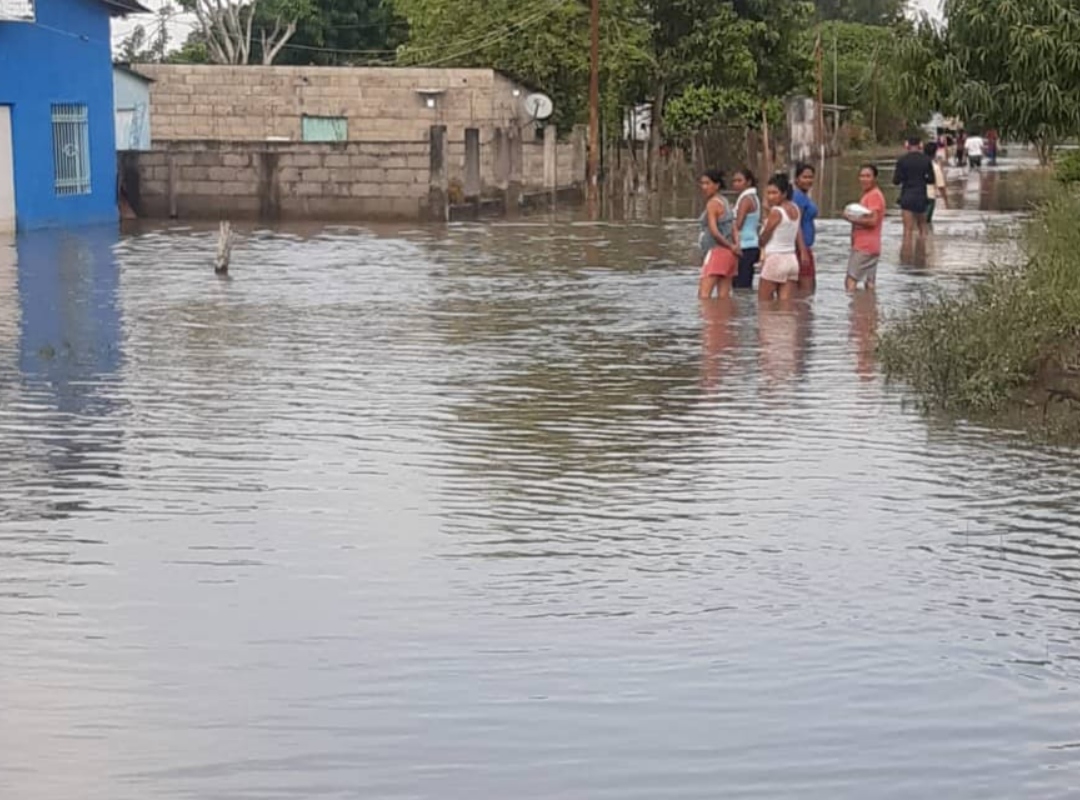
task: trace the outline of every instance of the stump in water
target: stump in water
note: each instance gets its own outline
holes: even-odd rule
[[[220,275],[228,272],[229,263],[233,240],[231,232],[231,225],[227,220],[220,223],[217,251],[215,262],[215,273]]]

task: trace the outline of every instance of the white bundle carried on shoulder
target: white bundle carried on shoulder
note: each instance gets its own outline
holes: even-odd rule
[[[867,217],[871,215],[871,210],[859,203],[850,203],[845,208],[845,215],[857,218]]]

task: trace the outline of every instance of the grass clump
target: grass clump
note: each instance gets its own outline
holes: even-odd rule
[[[1025,229],[1023,255],[1017,264],[995,266],[968,290],[954,296],[940,290],[922,299],[909,313],[886,328],[879,343],[879,353],[886,376],[905,380],[918,392],[927,407],[955,413],[982,416],[1000,414],[1019,402],[1037,404],[1036,394],[1058,398],[1080,393],[1080,368],[1074,363],[1080,355],[1080,198],[1070,192],[1042,205]],[[1071,412],[1080,420],[1080,401]]]

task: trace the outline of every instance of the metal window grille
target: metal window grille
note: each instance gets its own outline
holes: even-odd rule
[[[82,104],[54,104],[52,108],[52,118],[55,184],[56,195],[63,196],[89,194],[91,190],[91,178],[87,106]]]

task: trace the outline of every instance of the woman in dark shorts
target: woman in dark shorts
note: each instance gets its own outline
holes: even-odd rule
[[[909,139],[907,143],[907,152],[897,161],[893,179],[893,183],[901,188],[899,203],[902,212],[904,241],[909,241],[912,234],[916,229],[920,238],[927,234],[928,187],[935,184],[932,160],[922,150],[919,139]]]

